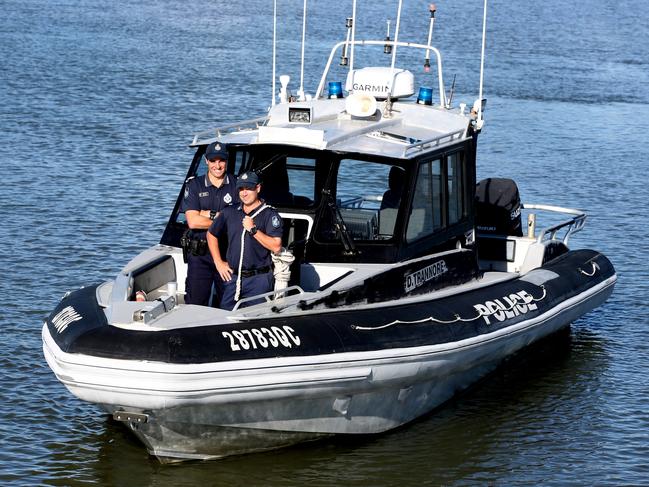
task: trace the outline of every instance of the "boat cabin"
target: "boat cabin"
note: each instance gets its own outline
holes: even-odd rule
[[[217,139],[226,143],[230,154],[228,172],[236,175],[252,170],[261,176],[263,200],[278,209],[284,220],[283,244],[301,261],[328,263],[380,263],[389,264],[471,244],[473,240],[473,200],[475,189],[475,139],[471,137],[440,135],[440,131],[419,129],[422,139],[412,139],[412,130],[406,130],[404,120],[383,130],[375,130],[376,120],[337,120],[336,132],[356,131],[340,145],[356,146],[356,151],[337,150],[336,144],[331,148],[321,149],[298,143],[258,143],[259,138],[280,138],[284,135],[263,134],[263,127],[250,135],[249,143],[240,143],[241,133]],[[180,236],[187,229],[183,214],[179,213],[183,187],[161,241],[163,245],[179,246]],[[206,168],[203,156],[207,143],[198,146],[186,180],[204,175]],[[312,136],[305,130],[328,133],[324,123],[308,129],[302,127],[295,135]],[[426,138],[437,139],[433,148],[424,145],[412,150]],[[281,128],[291,130],[291,125],[287,124]],[[434,112],[434,107],[421,107]],[[409,138],[399,134],[411,133]]]

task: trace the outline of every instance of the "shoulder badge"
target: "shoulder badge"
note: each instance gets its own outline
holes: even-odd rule
[[[273,215],[271,221],[273,227],[275,228],[279,228],[280,226],[280,220],[278,216],[277,215]]]
[[[186,199],[188,198],[190,193],[188,185],[186,185],[184,193],[184,199]]]

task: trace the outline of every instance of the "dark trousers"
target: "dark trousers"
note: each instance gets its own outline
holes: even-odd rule
[[[186,288],[185,303],[208,306],[211,294],[212,284],[214,284],[215,294],[212,304],[213,307],[218,307],[220,303],[223,292],[224,283],[217,271],[213,259],[209,253],[202,256],[195,256],[190,253],[188,256],[188,273],[186,281]]]
[[[273,271],[263,274],[259,274],[254,276],[242,278],[241,286],[241,290],[239,298],[241,299],[272,291],[274,284]],[[236,291],[236,285],[237,275],[233,275],[231,280],[224,283],[223,295],[220,308],[228,310],[232,310],[237,302],[234,299]],[[245,303],[242,307],[254,305],[265,301],[263,298]]]

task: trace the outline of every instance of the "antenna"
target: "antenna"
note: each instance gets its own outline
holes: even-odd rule
[[[479,97],[477,121],[477,128],[480,130],[483,124],[482,113],[483,88],[484,70],[485,47],[486,39],[486,32],[487,10],[487,0],[484,0],[483,25],[482,38],[481,61],[480,74]]]
[[[303,11],[303,22],[302,37],[301,60],[301,70],[300,87],[297,94],[300,101],[305,101],[304,86],[304,71],[305,49],[306,21],[307,0],[304,0]]]
[[[446,109],[450,109],[452,101],[454,94],[456,79],[456,74],[454,74],[449,96],[447,100],[446,101]]]
[[[390,19],[387,19],[387,30],[386,37],[385,39],[386,43],[384,46],[384,53],[387,54],[391,54],[392,50],[392,46],[393,45],[389,44],[390,38]]]
[[[271,106],[275,106],[276,102],[276,38],[277,16],[277,0],[274,0],[273,5],[273,31],[272,66],[272,101]]]
[[[352,19],[351,47],[350,60],[349,68],[350,72],[353,70],[354,62],[354,44],[355,38],[356,16],[356,8],[357,0],[353,0]]]
[[[347,66],[349,63],[349,59],[347,55],[349,48],[350,37],[351,33],[351,29],[353,20],[351,17],[347,17],[346,20],[347,35],[345,44],[343,46],[340,63],[341,66]]]
[[[396,59],[397,45],[399,33],[400,26],[400,22],[402,6],[402,0],[399,0],[397,17],[396,22],[395,31],[394,44],[394,48],[392,53],[392,57],[391,68],[393,70],[395,65]]]
[[[429,5],[430,17],[429,32],[428,37],[428,41],[427,45],[431,45],[432,40],[432,36],[435,18],[436,5],[432,3]],[[430,53],[429,49],[426,49],[426,52],[424,66],[424,71],[429,73],[430,69]]]
[[[390,84],[390,97],[392,93],[394,82],[394,70],[396,59],[397,45],[399,33],[401,13],[403,0],[399,0],[397,17],[395,29],[394,48],[392,52],[392,57],[391,68],[392,78]]]

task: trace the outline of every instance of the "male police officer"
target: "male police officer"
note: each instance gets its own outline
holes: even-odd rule
[[[271,252],[277,253],[281,250],[282,220],[276,210],[259,199],[261,186],[257,173],[247,172],[239,177],[236,185],[241,205],[225,208],[214,220],[207,234],[208,246],[218,273],[225,282],[221,308],[231,310],[239,299],[271,291],[273,287],[273,278]],[[228,242],[226,260],[222,259],[218,241],[226,235]]]
[[[208,251],[206,241],[206,231],[216,216],[225,208],[238,202],[238,196],[236,188],[236,178],[226,172],[228,155],[223,144],[216,142],[209,145],[205,153],[205,158],[208,169],[207,174],[195,178],[188,182],[185,191],[182,206],[189,227],[192,231],[190,251],[187,251],[188,272],[186,282],[186,290],[185,303],[189,304],[208,305],[213,282],[215,287],[215,299],[212,306],[218,306],[223,290],[223,282],[216,270],[211,256]]]

